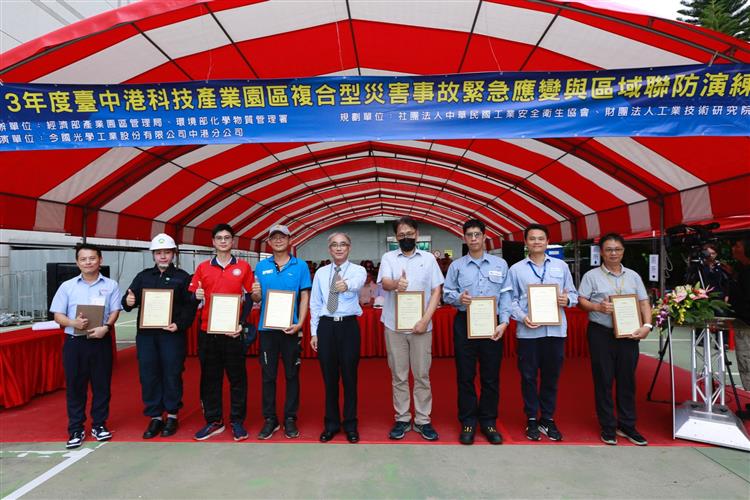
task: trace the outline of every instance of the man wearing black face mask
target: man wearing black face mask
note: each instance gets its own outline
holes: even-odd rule
[[[438,440],[438,435],[431,424],[432,397],[429,373],[431,363],[432,333],[431,318],[439,304],[444,278],[435,258],[431,253],[417,249],[418,223],[410,218],[404,217],[393,223],[399,249],[388,252],[382,257],[377,280],[383,287],[385,297],[381,318],[385,328],[388,362],[392,375],[393,400],[395,413],[395,423],[389,434],[390,439],[402,439],[412,426],[411,421],[409,385],[409,371],[411,367],[414,380],[414,429],[426,440]],[[417,291],[423,294],[424,311],[422,316],[410,330],[397,330],[395,316],[396,294],[405,291]]]

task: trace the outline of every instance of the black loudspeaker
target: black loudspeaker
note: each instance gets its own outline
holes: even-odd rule
[[[523,242],[503,241],[502,244],[502,256],[506,261],[509,267],[525,258],[524,251],[525,246]]]
[[[46,263],[47,285],[47,302],[48,320],[54,319],[53,314],[49,312],[52,300],[58,288],[63,282],[79,275],[80,271],[78,267],[75,263]],[[109,266],[101,266],[100,273],[109,279],[110,276],[110,270]]]

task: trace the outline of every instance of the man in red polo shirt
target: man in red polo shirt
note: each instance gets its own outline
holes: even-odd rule
[[[230,420],[234,441],[246,440],[248,436],[244,426],[247,406],[247,374],[245,360],[246,345],[241,335],[252,305],[250,294],[254,279],[252,269],[246,261],[239,260],[231,254],[234,237],[234,230],[229,224],[219,224],[212,231],[213,243],[216,253],[214,257],[199,264],[188,289],[195,294],[196,299],[204,301],[201,313],[201,325],[198,337],[198,350],[201,368],[200,396],[205,417],[207,424],[194,435],[195,440],[204,440],[225,430],[222,413],[222,397],[223,373],[226,371],[230,386],[231,411]],[[244,302],[240,316],[240,325],[236,332],[225,334],[207,334],[211,296],[216,293],[237,294],[244,295]]]

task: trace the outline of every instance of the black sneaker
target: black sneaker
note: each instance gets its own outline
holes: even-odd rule
[[[198,431],[196,433],[194,436],[194,440],[205,440],[217,434],[222,433],[225,429],[225,425],[221,422],[210,422]]]
[[[538,427],[540,432],[546,436],[553,441],[562,441],[562,435],[558,429],[554,421],[550,419],[542,419],[539,423]]]
[[[431,424],[432,423],[418,424],[415,423],[413,426],[414,430],[424,438],[425,440],[432,441],[438,440],[439,436],[438,434]]]
[[[248,439],[248,434],[242,423],[238,422],[231,422],[230,426],[231,426],[234,441],[239,441]]]
[[[257,436],[258,439],[265,440],[270,439],[276,431],[280,429],[279,421],[274,418],[266,418],[263,426]]]
[[[295,419],[291,418],[286,418],[284,426],[284,434],[286,438],[293,439],[299,437],[300,433],[296,425]]]
[[[403,439],[405,435],[411,428],[411,421],[397,421],[392,428],[389,433],[389,439],[394,440],[398,440]]]
[[[628,429],[621,427],[617,427],[616,434],[627,439],[632,443],[639,446],[644,446],[648,445],[648,441],[633,427]]]
[[[494,425],[490,425],[486,426],[482,426],[480,430],[485,436],[487,440],[490,444],[496,445],[500,445],[504,442],[502,436],[499,432]]]
[[[85,431],[76,431],[70,434],[69,439],[66,444],[66,449],[72,449],[77,448],[81,446],[85,440]]]
[[[459,436],[459,443],[466,445],[471,445],[474,443],[475,433],[475,427],[471,425],[462,425],[461,432]]]
[[[98,441],[109,441],[112,437],[112,433],[103,425],[93,427],[91,433],[94,438]]]
[[[611,446],[617,445],[617,434],[612,430],[602,430],[600,436],[601,441],[606,444]]]
[[[525,429],[527,439],[534,441],[538,441],[541,439],[541,435],[538,423],[536,419],[530,418],[527,421],[526,431]]]

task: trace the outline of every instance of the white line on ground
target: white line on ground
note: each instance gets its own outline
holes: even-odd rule
[[[65,452],[66,460],[58,464],[51,469],[11,493],[1,500],[15,500],[24,495],[82,459],[106,443],[102,443],[94,448],[86,448]]]

